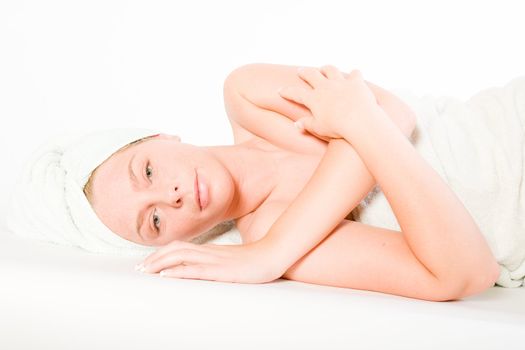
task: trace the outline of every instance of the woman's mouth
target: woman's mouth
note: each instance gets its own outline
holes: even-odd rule
[[[195,194],[195,199],[201,211],[206,208],[209,202],[208,188],[204,181],[199,181],[198,174],[195,168],[196,177],[195,178],[194,190]]]
[[[202,207],[200,203],[198,184],[198,176],[195,168],[195,175],[194,186],[194,190],[195,200],[197,205],[202,212]]]

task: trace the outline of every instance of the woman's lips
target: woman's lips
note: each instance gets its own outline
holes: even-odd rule
[[[208,186],[206,185],[204,181],[199,181],[197,171],[195,170],[196,174],[195,183],[195,191],[196,201],[201,211],[206,208],[209,202]]]
[[[194,192],[196,204],[198,205],[200,210],[202,211],[202,207],[201,207],[199,195],[198,182],[198,176],[195,168],[195,173],[194,188]]]

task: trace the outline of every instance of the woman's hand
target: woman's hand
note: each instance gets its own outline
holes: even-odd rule
[[[286,272],[284,268],[279,266],[276,261],[272,259],[272,254],[268,246],[260,240],[249,244],[239,245],[226,245],[204,244],[200,245],[182,241],[172,241],[147,257],[141,265],[137,265],[136,269],[143,272],[152,273],[161,272],[161,276],[168,277],[211,280],[227,282],[248,283],[263,283],[272,281],[279,278]]]
[[[353,70],[346,79],[335,66],[327,65],[320,69],[305,67],[298,68],[298,76],[309,84],[312,88],[305,88],[293,86],[284,87],[278,92],[282,97],[303,105],[309,109],[313,116],[297,120],[296,125],[317,137],[326,140],[332,138],[343,138],[340,133],[343,129],[352,128],[352,125],[366,123],[366,118],[373,112],[380,108],[373,93],[363,79],[362,74],[357,70]]]

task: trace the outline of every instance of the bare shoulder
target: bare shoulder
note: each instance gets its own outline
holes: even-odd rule
[[[235,143],[237,144],[254,139],[264,140],[278,148],[304,154],[314,154],[323,155],[326,149],[326,142],[310,134],[297,132],[292,122],[302,117],[311,116],[310,111],[305,107],[282,98],[277,92],[280,87],[293,85],[300,86],[309,86],[298,77],[293,66],[289,66],[265,64],[251,64],[239,68],[230,74],[225,81],[223,91],[225,109],[232,128]]]

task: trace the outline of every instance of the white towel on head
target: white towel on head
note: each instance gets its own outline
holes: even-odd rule
[[[7,214],[6,223],[9,230],[18,235],[43,241],[77,247],[91,252],[127,255],[147,255],[158,248],[142,245],[127,240],[109,230],[97,216],[83,192],[83,188],[93,170],[115,152],[124,146],[139,139],[156,134],[153,130],[134,128],[120,128],[82,133],[78,132],[59,135],[39,148],[25,165],[12,193]]]

